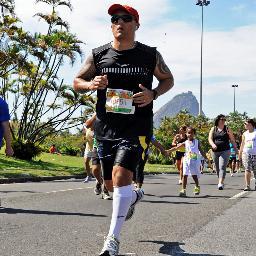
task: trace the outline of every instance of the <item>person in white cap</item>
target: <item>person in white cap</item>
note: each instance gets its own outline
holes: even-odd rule
[[[96,111],[97,117],[95,123],[95,133],[98,144],[98,152],[103,172],[104,182],[108,190],[113,192],[113,206],[112,217],[109,231],[100,254],[102,256],[113,256],[118,255],[119,249],[119,240],[121,229],[125,220],[130,219],[134,212],[135,206],[143,197],[144,193],[142,189],[135,189],[132,185],[133,174],[136,170],[137,165],[141,158],[143,147],[140,142],[147,137],[151,137],[153,133],[153,101],[159,96],[171,89],[174,83],[172,74],[160,54],[155,47],[150,47],[139,42],[135,41],[135,32],[140,27],[138,11],[127,5],[114,4],[107,10],[111,17],[113,40],[112,42],[94,49],[82,68],[74,80],[74,89],[79,92],[91,90],[97,90],[97,100]],[[156,88],[152,89],[153,75],[157,78],[159,82]]]

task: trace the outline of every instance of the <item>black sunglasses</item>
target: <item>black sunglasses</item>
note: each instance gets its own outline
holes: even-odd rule
[[[220,120],[226,121],[226,119],[224,118],[220,118]]]
[[[128,14],[124,14],[126,15],[114,15],[111,17],[111,21],[113,24],[117,24],[119,19],[122,19],[123,21],[123,22],[127,23],[132,21],[133,20],[133,16]]]

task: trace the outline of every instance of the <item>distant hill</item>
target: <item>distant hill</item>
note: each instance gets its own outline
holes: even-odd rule
[[[186,92],[188,93],[182,93],[177,95],[171,100],[159,109],[154,115],[154,127],[157,128],[160,126],[161,120],[165,117],[172,117],[176,115],[182,110],[186,110],[191,114],[195,116],[198,115],[199,111],[199,104],[196,98],[191,91]]]

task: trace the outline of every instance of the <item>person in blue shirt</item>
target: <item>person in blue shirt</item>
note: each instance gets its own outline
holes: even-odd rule
[[[0,96],[0,149],[2,146],[3,137],[5,140],[6,148],[5,152],[7,156],[12,156],[14,152],[13,151],[11,144],[11,135],[9,123],[10,117],[8,106],[8,105]]]
[[[233,177],[236,170],[237,154],[237,153],[232,143],[230,141],[230,152],[231,152],[229,161],[230,173],[231,177]]]

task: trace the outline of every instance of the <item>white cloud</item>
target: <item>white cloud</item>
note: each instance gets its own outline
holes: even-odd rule
[[[230,9],[237,12],[244,11],[242,10],[246,9],[246,5],[244,4],[239,4],[234,6]]]

